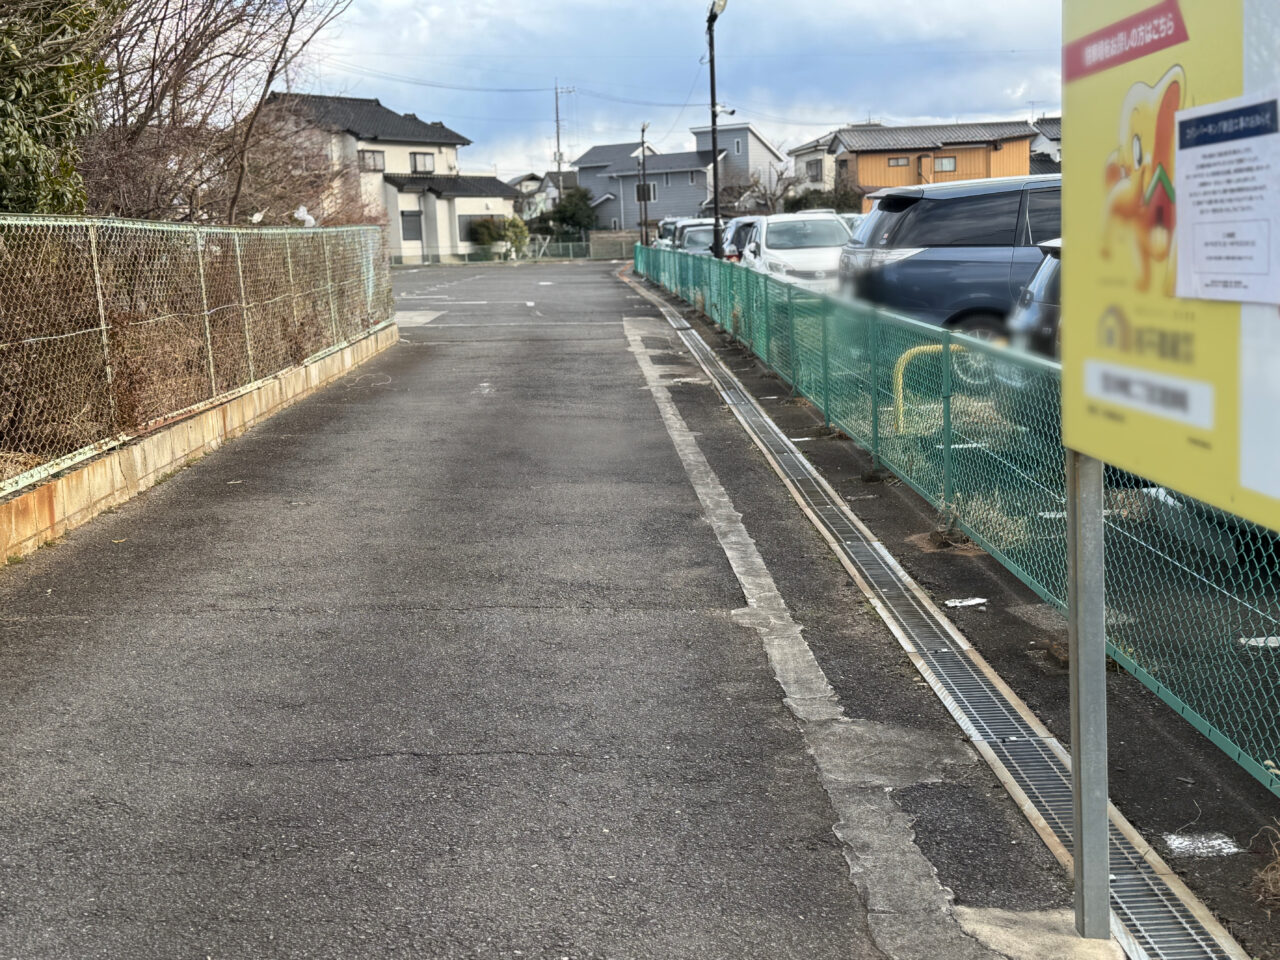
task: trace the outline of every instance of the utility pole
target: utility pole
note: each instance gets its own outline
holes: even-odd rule
[[[641,128],[640,179],[642,200],[641,204],[642,238],[643,245],[648,246],[649,242],[648,221],[648,206],[649,194],[647,182],[646,150],[646,132],[650,123],[644,122]]]
[[[720,186],[717,120],[719,107],[716,96],[715,55],[714,33],[716,21],[725,8],[727,0],[712,0],[708,13],[707,24],[710,82],[711,116],[711,144],[713,156],[712,170],[713,186],[713,208],[714,224],[712,253],[718,259],[723,259],[723,230],[720,213]]]
[[[574,93],[576,89],[572,87],[560,88],[558,82],[558,77],[554,79],[555,105],[556,150],[555,155],[557,178],[557,206],[562,199],[564,194],[562,166],[563,156],[561,148],[561,125],[559,103],[560,95]]]

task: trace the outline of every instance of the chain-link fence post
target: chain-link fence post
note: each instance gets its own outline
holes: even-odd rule
[[[787,284],[788,349],[788,363],[791,386],[791,394],[793,398],[798,392],[796,371],[795,328],[794,285]]]
[[[948,526],[954,521],[952,507],[954,476],[952,422],[952,333],[945,329],[942,333],[942,355],[943,359],[942,380],[942,408],[943,480],[942,503],[943,513]]]
[[[824,300],[822,304],[821,321],[822,325],[821,334],[822,366],[822,410],[824,417],[824,427],[830,428],[831,421],[830,414],[830,386],[828,321],[832,313],[831,300]]]
[[[215,368],[207,288],[204,266],[204,235],[201,229],[197,227],[193,232],[197,258],[197,268],[201,297],[203,322],[208,363],[211,397],[218,394]]]
[[[240,237],[238,233],[233,235],[240,295],[242,317],[250,381],[256,380],[251,331],[251,324],[244,277]]]
[[[329,246],[329,239],[327,234],[322,234],[322,245],[324,253],[326,276],[326,283],[331,319],[332,341],[331,346],[340,342],[339,337],[336,305],[334,295]]]
[[[105,381],[113,428],[119,429],[116,407],[114,380],[111,358],[110,341],[105,306],[105,299],[100,267],[98,245],[98,229],[96,224],[90,224],[88,228],[91,258],[99,319],[99,326],[104,359]]]
[[[869,364],[872,470],[881,469],[880,450],[879,380],[879,319],[872,313],[866,326],[869,349]]]
[[[285,233],[284,240],[287,274],[294,334],[296,336],[299,328],[298,307],[298,292],[296,286],[289,234]]]

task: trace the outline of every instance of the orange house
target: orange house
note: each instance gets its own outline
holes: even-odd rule
[[[1030,124],[1020,121],[892,127],[879,124],[861,124],[842,128],[790,151],[802,189],[830,189],[838,185],[850,186],[864,196],[882,188],[962,180],[1028,175],[1030,171],[1030,146],[1037,133]],[[864,199],[864,210],[870,207]]]

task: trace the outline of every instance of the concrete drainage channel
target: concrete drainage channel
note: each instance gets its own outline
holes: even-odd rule
[[[1070,870],[1072,815],[1070,760],[1067,752],[949,621],[753,399],[697,332],[660,298],[634,283],[660,309],[731,409],[898,640],[918,670],[1061,863]],[[1112,804],[1110,834],[1112,934],[1128,955],[1135,960],[1248,960],[1248,956]]]

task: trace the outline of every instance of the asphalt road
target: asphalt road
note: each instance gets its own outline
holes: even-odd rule
[[[502,957],[877,957],[824,792],[753,633],[731,619],[743,595],[709,527],[622,334],[632,302],[606,266],[594,265],[499,273],[460,269],[396,273],[409,321],[399,347],[0,578],[0,949],[7,958]]]

